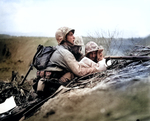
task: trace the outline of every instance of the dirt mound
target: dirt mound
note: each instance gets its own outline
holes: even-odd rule
[[[112,90],[112,89],[105,91],[107,90],[93,90],[89,88],[79,89],[72,90],[57,96],[47,101],[40,109],[40,110],[31,117],[25,120],[28,121],[80,121],[100,121],[98,120],[107,121],[112,121],[116,120],[121,121],[132,121],[143,120],[148,121],[150,117],[149,116],[149,101],[150,99],[147,92],[149,92],[149,82],[145,83],[141,82],[141,83],[133,85],[123,90],[118,89]]]

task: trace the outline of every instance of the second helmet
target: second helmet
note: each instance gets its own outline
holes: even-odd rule
[[[81,36],[75,36],[74,45],[79,46],[83,46],[84,44],[83,40]]]
[[[102,50],[103,52],[103,47],[102,46],[98,46],[95,42],[91,41],[87,43],[85,47],[85,55],[86,55],[91,52],[99,50]]]

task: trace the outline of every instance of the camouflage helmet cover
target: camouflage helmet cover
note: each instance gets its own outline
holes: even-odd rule
[[[85,55],[86,55],[91,52],[99,50],[102,50],[103,52],[103,47],[102,46],[98,46],[95,42],[91,41],[87,43],[85,47]]]
[[[84,44],[82,37],[83,36],[75,36],[74,45],[79,46],[83,46]]]
[[[58,29],[55,34],[55,37],[59,45],[63,40],[66,41],[66,36],[71,30],[74,34],[75,30],[68,27],[62,27]]]

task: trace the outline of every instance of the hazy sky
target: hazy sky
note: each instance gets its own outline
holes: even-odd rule
[[[0,0],[0,33],[27,33],[28,35],[41,36],[55,36],[55,32],[59,27],[66,26],[76,29],[76,34],[85,36],[90,33],[105,31],[105,32],[110,31],[110,32],[115,31],[119,32],[121,37],[144,37],[150,34],[150,0]]]

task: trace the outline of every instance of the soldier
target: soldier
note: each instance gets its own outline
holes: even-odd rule
[[[81,53],[82,47],[84,44],[83,40],[81,36],[75,36],[74,45],[75,46],[71,47],[73,55],[74,55],[77,61],[80,61],[84,56],[82,52]]]
[[[103,56],[103,53],[102,53],[104,49],[103,48],[102,46],[98,46],[95,42],[91,41],[87,43],[85,47],[85,56],[80,62],[81,65],[85,67],[92,67],[90,66],[97,68],[98,71],[100,72],[106,70],[107,64],[106,66],[106,61]],[[110,62],[109,63],[110,65]]]
[[[92,73],[97,71],[96,68],[93,67],[89,68],[81,68],[80,64],[77,62],[75,58],[71,52],[73,50],[70,48],[74,46],[74,43],[75,39],[74,34],[75,30],[67,27],[62,27],[60,28],[56,31],[56,32],[55,36],[57,41],[59,45],[57,48],[57,49],[53,54],[50,60],[52,64],[55,64],[62,67],[69,72],[71,72],[77,76],[79,76],[79,77],[87,74]]]
[[[81,65],[80,64],[75,58],[73,54],[71,53],[72,51],[71,47],[75,46],[74,45],[74,41],[75,39],[74,34],[75,30],[67,27],[60,27],[56,32],[55,36],[58,43],[57,50],[53,53],[51,57],[48,65],[51,65],[44,70],[39,72],[40,79],[37,86],[37,94],[40,96],[45,95],[43,94],[47,93],[47,88],[48,90],[49,86],[54,86],[56,86],[57,89],[57,86],[58,85],[50,85],[52,84],[47,85],[45,80],[50,80],[50,79],[55,77],[58,78],[59,82],[59,84],[61,84],[65,83],[65,84],[69,81],[74,78],[74,75],[79,77],[83,76],[87,74],[93,73],[98,71],[94,66],[90,67],[85,67]]]
[[[103,60],[103,53],[102,55],[103,50],[104,50],[102,46],[98,46],[95,42],[91,41],[87,43],[85,47],[85,56],[89,58],[95,62],[97,63],[99,61]]]

